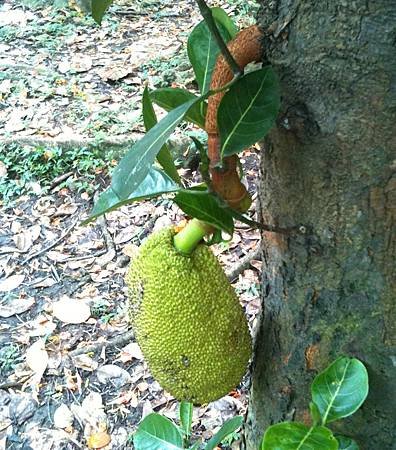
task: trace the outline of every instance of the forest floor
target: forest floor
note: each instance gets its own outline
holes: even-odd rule
[[[114,167],[125,146],[142,136],[141,95],[146,82],[150,87],[173,86],[195,88],[193,72],[189,67],[185,44],[190,30],[201,19],[192,1],[145,0],[114,5],[100,27],[75,8],[59,0],[50,7],[37,0],[7,0],[0,5],[0,401],[0,449],[84,449],[99,436],[108,435],[111,443],[105,449],[133,449],[131,436],[142,417],[154,411],[175,420],[178,404],[151,376],[131,332],[126,317],[126,292],[124,277],[127,266],[143,239],[155,229],[185,220],[183,213],[167,197],[125,206],[86,226],[79,225],[88,215],[95,197],[109,182],[109,168]],[[246,412],[249,380],[247,375],[238,389],[216,402],[194,409],[193,428],[195,437],[208,440],[227,418]],[[242,258],[259,247],[260,233],[238,223],[232,241],[212,247],[228,274],[238,267]],[[253,259],[247,269],[236,275],[232,280],[253,330],[260,307],[259,288],[260,261]],[[179,172],[190,186],[198,180],[189,147],[182,135],[200,134],[199,130],[184,126],[176,131],[177,153],[180,164]],[[255,148],[244,152],[241,159],[250,192],[255,196],[258,156]],[[226,10],[242,28],[253,21],[248,1],[227,1]],[[223,448],[240,448],[240,438],[237,433]]]

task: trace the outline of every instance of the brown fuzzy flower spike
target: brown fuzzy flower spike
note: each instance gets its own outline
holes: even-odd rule
[[[220,169],[217,166],[220,161],[220,144],[217,125],[217,111],[224,92],[209,97],[205,128],[208,134],[208,155],[211,163],[210,168],[213,188],[231,207],[241,210],[247,210],[250,204],[250,198],[245,186],[241,183],[237,170],[237,163],[238,159],[236,155],[224,158],[223,163],[224,168]],[[251,62],[259,61],[261,57],[261,47],[262,31],[255,25],[242,30],[227,46],[231,54],[241,69]],[[233,76],[233,72],[222,55],[220,55],[217,60],[212,76],[210,89],[216,89],[223,86],[232,80]]]

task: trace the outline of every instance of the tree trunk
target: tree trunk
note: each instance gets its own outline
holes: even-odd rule
[[[269,425],[287,420],[309,422],[310,384],[315,375],[340,355],[357,356],[369,371],[370,392],[364,406],[350,418],[332,424],[332,429],[354,438],[362,449],[379,450],[396,449],[395,419],[396,415],[396,283],[396,236],[396,0],[261,0],[260,24],[266,32],[264,57],[279,74],[283,99],[282,110],[276,127],[271,133],[262,155],[261,178],[261,207],[263,222],[283,227],[304,226],[305,234],[282,235],[268,232],[263,235],[263,313],[256,339],[251,396],[247,426],[247,449],[257,449],[263,433]]]

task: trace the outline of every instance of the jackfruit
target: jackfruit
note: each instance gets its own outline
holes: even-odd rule
[[[152,234],[141,247],[139,253],[131,263],[126,276],[130,301],[129,306],[131,321],[139,344],[152,374],[163,388],[179,400],[189,401],[195,404],[207,403],[225,395],[239,383],[246,370],[251,352],[251,339],[246,318],[236,295],[217,259],[206,245],[200,243],[190,256],[181,255],[175,248],[173,242],[175,231],[170,227]]]

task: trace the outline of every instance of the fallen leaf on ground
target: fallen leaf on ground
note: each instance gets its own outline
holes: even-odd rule
[[[0,162],[0,178],[2,178],[6,176],[7,174],[7,168],[5,164],[1,161]]]
[[[91,372],[96,370],[98,366],[98,362],[94,360],[90,357],[88,355],[82,354],[74,357],[72,357],[73,362],[75,366],[75,367],[80,368],[86,371],[90,371]]]
[[[13,290],[20,286],[23,282],[25,278],[25,275],[20,274],[18,275],[12,275],[4,280],[0,281],[0,292],[8,292]]]
[[[133,69],[129,66],[125,64],[115,64],[102,70],[98,71],[101,78],[105,81],[109,80],[113,81],[117,81],[125,77],[131,73],[132,73]]]
[[[103,402],[101,394],[97,392],[91,392],[83,401],[81,406],[85,411],[89,413],[95,410],[104,408],[103,407]]]
[[[93,434],[87,439],[87,441],[88,447],[94,449],[100,449],[106,446],[110,443],[111,439],[110,435],[106,432],[98,432]]]
[[[30,308],[35,302],[34,298],[22,298],[16,297],[18,298],[12,298],[7,300],[3,300],[0,304],[0,317],[6,318],[17,314],[21,314],[26,311],[30,309]]]
[[[49,276],[46,277],[41,277],[30,284],[30,287],[39,288],[39,287],[44,288],[50,287],[57,283],[58,282],[51,277]]]
[[[67,405],[63,403],[55,410],[54,415],[54,419],[53,417],[55,427],[63,429],[66,428],[71,427],[73,423],[74,417],[71,411]]]
[[[116,253],[114,249],[111,249],[108,251],[103,255],[95,259],[95,263],[101,267],[105,266],[107,264],[115,257]]]
[[[29,336],[33,337],[37,337],[42,336],[51,335],[56,328],[56,324],[50,319],[43,315],[39,315],[35,320],[28,323],[29,327],[32,331],[29,331]]]
[[[262,261],[258,260],[251,260],[250,263],[251,267],[252,266],[261,273],[262,271],[262,267],[263,265]]]
[[[77,324],[82,323],[87,321],[91,315],[90,308],[84,301],[80,300],[73,299],[66,297],[64,297],[57,302],[53,304],[53,315],[59,320],[65,323],[73,324]]]
[[[79,73],[88,71],[92,66],[92,58],[88,55],[86,53],[82,55],[77,54],[73,56],[73,58],[71,62],[71,69]]]
[[[128,256],[132,259],[133,258],[137,255],[139,251],[139,247],[135,244],[128,244],[124,246],[122,252],[124,255]]]
[[[114,244],[118,244],[116,245],[122,244],[131,240],[136,234],[139,229],[139,228],[134,225],[131,225],[124,228],[115,236],[114,240]]]
[[[116,360],[116,361],[120,361],[124,363],[127,362],[131,361],[133,359],[141,360],[143,359],[143,355],[141,350],[138,344],[134,342],[132,342],[123,348],[120,354]]]
[[[97,371],[97,377],[100,383],[105,384],[109,382],[113,384],[116,388],[120,388],[131,381],[131,378],[128,372],[124,369],[116,365],[110,364],[112,365],[105,365],[101,367]]]
[[[35,374],[36,381],[39,382],[47,367],[48,363],[48,354],[45,348],[45,342],[43,339],[39,339],[27,349],[26,354],[26,363],[29,367]]]

